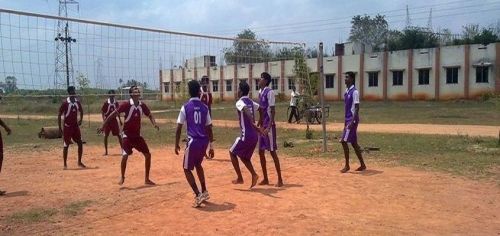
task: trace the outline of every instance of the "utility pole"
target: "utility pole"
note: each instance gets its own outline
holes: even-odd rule
[[[71,43],[75,43],[77,39],[71,38],[69,30],[69,23],[67,20],[59,19],[57,23],[57,36],[55,37],[56,45],[55,70],[55,79],[54,81],[55,89],[61,88],[64,84],[66,87],[70,87],[70,80],[72,83],[73,75],[73,70],[71,48]],[[68,13],[67,4],[74,4],[78,6],[78,2],[74,0],[59,0],[59,16],[67,18],[68,17]]]
[[[323,142],[323,147],[322,149],[324,153],[327,152],[327,146],[326,127],[325,106],[325,85],[323,61],[323,44],[321,41],[319,44],[318,57],[319,67],[320,87],[319,85],[320,90],[320,94],[319,92],[320,97],[321,111],[322,134]]]

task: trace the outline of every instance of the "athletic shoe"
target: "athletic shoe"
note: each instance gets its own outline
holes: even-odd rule
[[[210,195],[209,195],[208,191],[203,191],[205,192],[201,193],[201,198],[202,202],[204,202],[210,199]]]
[[[200,207],[203,201],[202,197],[202,193],[199,193],[198,196],[195,196],[193,206],[195,208]]]

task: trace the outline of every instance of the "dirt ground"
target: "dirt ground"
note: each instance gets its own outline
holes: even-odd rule
[[[346,234],[350,235],[373,234],[496,235],[500,234],[500,188],[494,183],[470,180],[441,173],[420,171],[400,167],[394,168],[368,161],[368,170],[360,173],[339,174],[342,163],[332,160],[281,157],[285,187],[260,186],[248,191],[249,175],[242,165],[244,177],[247,182],[243,185],[232,185],[231,180],[235,177],[227,150],[216,150],[216,159],[204,162],[208,188],[212,198],[201,208],[191,208],[193,197],[182,172],[182,157],[174,155],[172,147],[152,150],[153,158],[152,178],[158,185],[154,187],[143,186],[144,162],[142,156],[134,154],[129,160],[126,182],[122,188],[118,184],[120,158],[118,146],[111,148],[111,156],[102,158],[102,147],[85,146],[84,160],[89,168],[84,170],[76,168],[76,147],[70,148],[69,170],[63,170],[60,150],[20,153],[7,149],[4,167],[0,176],[0,187],[8,191],[6,196],[0,197],[0,235],[61,234],[115,235],[134,234],[145,234],[232,235],[236,234],[253,235],[327,235]],[[68,216],[60,213],[40,223],[23,223],[8,221],[7,217],[14,213],[35,208],[56,208],[61,212],[65,205],[91,199],[91,204],[76,216]],[[268,162],[271,183],[277,182],[271,158]],[[253,162],[257,172],[261,173],[259,161],[254,155]],[[356,160],[351,167],[357,168]]]
[[[500,133],[500,126],[472,125],[454,125],[432,124],[368,124],[360,123],[358,128],[358,132],[388,133],[401,133],[424,134],[453,135],[484,136],[482,137],[499,137]],[[238,121],[232,120],[213,120],[214,126],[225,127],[239,127]],[[276,122],[276,125],[281,128],[305,130],[306,128],[306,124],[291,124],[284,122]],[[56,116],[28,115],[21,115],[20,119],[54,119]],[[338,131],[343,129],[343,123],[328,123],[326,127],[328,131]],[[86,122],[90,121],[95,122],[102,122],[102,116],[94,114],[89,116],[85,115],[84,120]],[[176,120],[156,119],[159,124],[168,122],[172,123]],[[317,124],[309,126],[313,130],[322,130],[322,126]],[[13,119],[19,117],[16,115],[0,115],[0,118],[9,118]]]

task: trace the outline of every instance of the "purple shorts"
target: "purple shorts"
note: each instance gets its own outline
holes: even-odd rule
[[[277,151],[276,136],[276,126],[274,125],[272,125],[267,135],[259,135],[259,150]]]
[[[342,141],[349,143],[357,143],[357,133],[358,121],[357,123],[353,125],[351,129],[348,129],[347,127],[350,122],[351,121],[347,122],[346,120],[345,125],[345,127],[342,136]]]
[[[254,136],[256,137],[249,138],[251,137],[244,137],[246,138],[240,137],[236,138],[235,142],[233,144],[230,149],[230,152],[235,155],[243,159],[245,159],[250,160],[252,156],[258,141],[258,137]]]
[[[183,168],[189,170],[193,170],[195,166],[200,165],[202,162],[206,153],[206,149],[207,149],[209,143],[209,139],[192,139],[191,137],[187,143],[184,155]]]

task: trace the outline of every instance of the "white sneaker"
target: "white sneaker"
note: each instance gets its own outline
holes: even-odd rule
[[[196,195],[194,199],[193,208],[195,208],[200,207],[203,201],[202,197],[202,193],[199,193],[197,197]]]
[[[205,192],[201,193],[201,198],[202,202],[204,202],[210,199],[210,195],[209,195],[208,191],[203,191]]]

